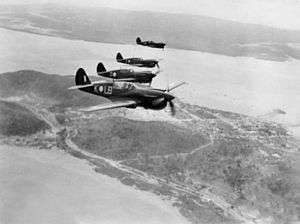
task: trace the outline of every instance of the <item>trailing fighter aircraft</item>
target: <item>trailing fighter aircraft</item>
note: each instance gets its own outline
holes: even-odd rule
[[[160,72],[159,70],[155,72],[149,71],[135,71],[131,69],[120,69],[107,71],[103,64],[104,63],[99,62],[97,66],[97,74],[100,76],[106,77],[108,78],[117,79],[120,81],[134,82],[143,83],[149,83],[151,86],[152,79]]]
[[[122,58],[124,57],[120,54],[122,53],[117,53],[116,58],[117,62],[131,65],[141,67],[145,67],[152,68],[156,66],[159,68],[158,62],[160,61],[152,59],[134,58]]]
[[[111,102],[83,109],[80,110],[86,112],[91,112],[101,110],[123,107],[130,108],[142,107],[146,109],[159,110],[164,109],[168,105],[170,106],[172,115],[175,115],[175,107],[172,101],[175,97],[169,93],[170,91],[186,83],[181,82],[165,89],[156,89],[151,87],[134,84],[135,83],[114,81],[112,82],[103,80],[96,82],[91,82],[84,69],[80,68],[76,71],[75,80],[75,86],[68,88],[71,89],[78,89],[85,92],[107,98]]]
[[[141,41],[141,38],[139,37],[137,37],[136,42],[139,45],[146,46],[154,48],[159,48],[164,49],[164,48],[166,44],[161,42],[158,43],[153,41]]]

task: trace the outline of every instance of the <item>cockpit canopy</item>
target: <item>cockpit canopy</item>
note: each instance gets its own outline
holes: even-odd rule
[[[115,87],[122,90],[132,90],[136,88],[134,85],[134,84],[126,82],[114,82]]]
[[[121,69],[119,72],[122,74],[132,73],[135,71],[132,69]]]

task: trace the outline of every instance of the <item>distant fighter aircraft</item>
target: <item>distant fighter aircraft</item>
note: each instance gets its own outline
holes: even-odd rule
[[[140,45],[146,46],[154,48],[159,48],[164,49],[164,48],[166,44],[161,42],[157,43],[152,41],[141,41],[141,38],[139,37],[137,37],[136,42],[139,46]]]
[[[118,81],[134,82],[143,83],[149,83],[151,86],[152,79],[160,72],[159,70],[155,72],[149,71],[135,71],[131,69],[120,69],[107,71],[104,66],[103,63],[99,62],[97,66],[97,73],[100,77],[101,76],[114,79],[118,79]]]
[[[76,73],[75,80],[76,86],[71,87],[68,89],[79,89],[79,90],[107,98],[111,102],[83,109],[80,111],[91,112],[101,110],[123,107],[129,108],[144,107],[145,109],[160,110],[164,108],[169,104],[171,110],[171,114],[175,116],[175,107],[172,101],[175,97],[168,92],[184,84],[184,82],[181,82],[167,89],[156,89],[147,86],[137,85],[133,83],[127,82],[121,82],[117,81],[111,82],[103,80],[96,82],[91,82],[83,68],[79,68]]]
[[[152,68],[156,66],[159,68],[158,62],[160,61],[152,59],[134,58],[122,58],[124,57],[120,54],[122,53],[117,53],[116,58],[117,62],[131,65],[141,67],[145,67]]]

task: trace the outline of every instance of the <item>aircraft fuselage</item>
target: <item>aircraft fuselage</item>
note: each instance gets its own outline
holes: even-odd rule
[[[166,44],[161,42],[159,43],[158,43],[151,41],[143,41],[139,43],[136,43],[143,46],[145,46],[153,48],[159,48],[164,49],[164,48]]]
[[[117,70],[113,70],[105,72],[98,73],[98,75],[109,78],[116,79],[133,79],[128,81],[143,83],[150,83],[152,80],[156,75],[150,71],[135,71],[131,69],[121,69]]]
[[[141,67],[146,67],[151,68],[155,67],[158,63],[158,61],[153,59],[147,59],[145,60],[141,58],[125,58],[127,59],[122,59],[116,60],[120,63],[122,63],[131,65]]]

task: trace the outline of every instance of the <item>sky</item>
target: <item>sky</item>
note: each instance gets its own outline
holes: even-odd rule
[[[157,1],[153,0],[0,0],[0,4],[14,4],[35,3],[58,2],[72,5],[106,7],[134,10],[144,10],[191,14],[210,16],[218,18],[231,20],[246,23],[252,23],[265,25],[282,28],[300,30],[300,21],[299,17],[300,13],[300,0],[161,0]]]

